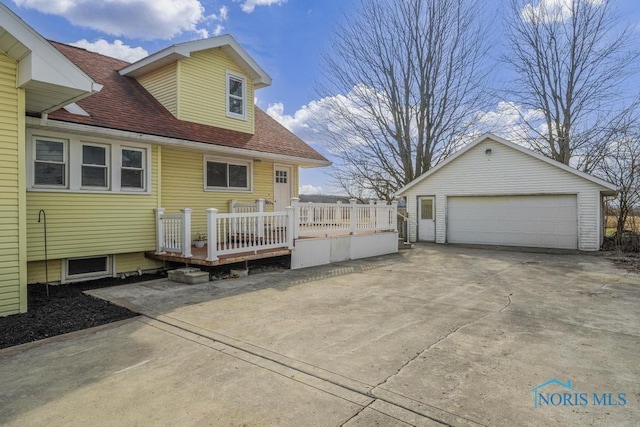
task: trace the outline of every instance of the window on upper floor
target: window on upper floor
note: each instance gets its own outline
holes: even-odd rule
[[[246,118],[246,79],[241,76],[227,72],[226,95],[226,106],[227,116],[230,117],[244,119]]]
[[[251,191],[251,178],[252,170],[250,161],[212,158],[205,158],[205,190],[222,190],[245,191]]]
[[[29,176],[28,188],[32,190],[53,191],[102,192],[150,192],[150,159],[151,147],[143,144],[122,145],[118,142],[104,141],[98,138],[94,141],[81,140],[72,136],[66,139],[43,136],[33,136],[27,151],[30,160],[28,171]]]

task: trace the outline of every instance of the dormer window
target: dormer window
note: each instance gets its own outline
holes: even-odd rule
[[[230,117],[242,119],[246,119],[246,82],[245,78],[238,75],[227,72],[227,83],[226,87],[227,98],[226,102],[227,112],[227,116]]]

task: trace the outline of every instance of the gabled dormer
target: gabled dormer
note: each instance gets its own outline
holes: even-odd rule
[[[178,119],[253,134],[254,130],[254,90],[271,85],[271,78],[229,34],[217,37],[177,44],[149,56],[121,70],[120,75],[133,77]]]

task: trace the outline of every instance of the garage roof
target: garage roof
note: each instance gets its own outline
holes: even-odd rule
[[[451,156],[418,177],[397,191],[396,195],[401,196],[414,186],[436,173],[441,169],[454,161],[479,144],[488,139],[504,145],[513,149],[542,161],[606,188],[608,191],[602,192],[606,195],[615,195],[618,190],[615,185],[596,177],[573,168],[514,143],[490,133],[485,133],[466,146],[461,149]]]

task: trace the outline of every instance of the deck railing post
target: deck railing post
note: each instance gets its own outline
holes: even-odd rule
[[[287,217],[286,237],[288,249],[294,249],[294,240],[295,230],[297,229],[296,225],[297,221],[295,212],[296,208],[292,206],[286,207]]]
[[[376,230],[380,230],[383,226],[384,216],[382,213],[382,209],[380,208],[383,204],[383,200],[376,200],[376,208],[375,206],[376,212],[376,223],[375,228]]]
[[[350,233],[353,235],[357,234],[357,228],[358,224],[357,217],[357,199],[353,198],[351,198],[350,200],[349,198],[350,207],[349,205],[350,221]]]
[[[156,216],[156,255],[164,252],[163,247],[164,249],[164,228],[162,222],[162,218],[166,209],[159,207],[154,209]]]
[[[370,228],[375,229],[376,225],[376,215],[375,200],[369,200],[370,210],[369,208],[370,212],[369,217],[370,215],[369,222]]]
[[[293,221],[292,234],[292,238],[295,239],[299,238],[300,222],[301,219],[300,210],[299,198],[290,198],[290,206],[294,208],[293,211]]]
[[[229,213],[236,213],[236,208],[237,200],[232,198],[229,202]],[[234,219],[230,223],[230,234],[234,235],[235,233],[236,235],[236,224]]]
[[[265,225],[265,220],[264,216],[260,215],[259,217],[258,215],[257,226],[257,236],[258,238],[262,238],[264,237]],[[257,210],[257,212],[261,214],[264,213],[265,203],[265,198],[261,198],[256,200]]]
[[[392,208],[391,213],[391,218],[390,216],[392,229],[395,233],[396,232],[398,231],[397,220],[397,210],[398,202],[397,200],[393,200],[391,204]]]
[[[182,215],[182,256],[186,258],[192,257],[191,248],[191,217],[192,209],[188,208],[183,208],[185,209],[181,209]]]
[[[217,250],[217,217],[218,209],[214,208],[206,208],[207,228],[207,261],[215,261],[219,259],[216,254]]]

